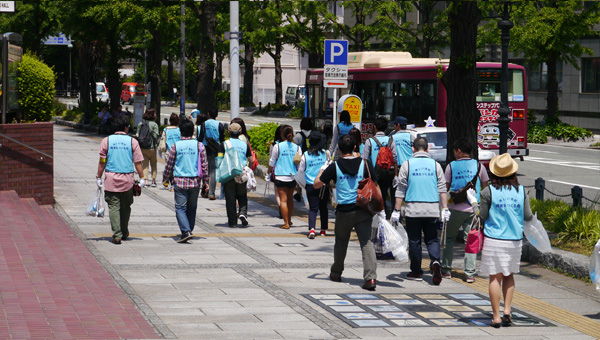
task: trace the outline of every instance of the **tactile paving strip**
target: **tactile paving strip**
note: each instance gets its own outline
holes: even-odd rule
[[[480,294],[467,293],[461,294],[438,294],[424,293],[422,294],[303,294],[304,297],[314,302],[354,328],[371,327],[432,327],[473,326],[478,327],[491,325],[492,311],[489,298]],[[521,311],[512,308],[513,326],[517,327],[522,326],[555,326]]]

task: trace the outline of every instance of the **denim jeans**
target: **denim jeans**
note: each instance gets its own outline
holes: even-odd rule
[[[174,194],[176,217],[182,234],[193,231],[195,223],[197,204],[200,188],[183,189],[176,186],[174,188]]]
[[[412,273],[422,273],[421,265],[422,261],[421,235],[422,233],[426,244],[430,259],[432,263],[440,260],[440,246],[438,238],[438,218],[418,218],[406,217],[406,227],[405,227],[409,241],[409,248],[410,268]]]

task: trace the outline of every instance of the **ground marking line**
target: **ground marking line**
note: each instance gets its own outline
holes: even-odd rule
[[[558,152],[546,151],[531,149],[530,150],[530,151],[544,153],[554,154],[558,154]]]
[[[554,165],[558,166],[562,166],[578,168],[595,171],[600,171],[600,166],[595,163],[582,162],[572,161],[572,162],[560,160],[554,160],[546,158],[536,157],[526,157],[526,161],[536,162],[541,163]],[[581,165],[584,164],[590,164],[588,165]],[[574,163],[580,163],[578,164],[572,164]]]
[[[596,187],[584,185],[573,183],[566,182],[553,180],[547,180],[550,182],[558,183],[568,185],[583,187],[588,188],[594,189],[596,190],[600,190],[600,188],[598,187]]]
[[[580,148],[573,146],[565,146],[557,145],[543,144],[545,148],[546,147],[564,148],[576,148],[581,150],[592,151],[598,151],[595,149],[584,148]]]

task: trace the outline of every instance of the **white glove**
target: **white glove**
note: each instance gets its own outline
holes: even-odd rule
[[[386,215],[384,210],[381,211],[376,214],[378,215],[381,219],[386,220]]]
[[[394,177],[393,182],[393,188],[397,188],[400,183],[400,178],[398,177]]]
[[[143,178],[139,180],[139,184],[140,188],[146,187],[145,186],[146,183],[144,178]]]
[[[467,192],[467,199],[468,201],[471,205],[476,204],[477,204],[476,191],[473,189],[468,189]]]
[[[401,214],[399,210],[394,210],[391,215],[391,222],[393,223],[397,223],[399,222],[401,218]]]
[[[265,182],[267,182],[267,183],[271,181],[270,175],[268,174],[266,175],[265,176]]]
[[[102,180],[101,178],[97,178],[97,184],[98,188],[102,188]]]
[[[441,217],[443,222],[448,222],[449,218],[450,218],[451,214],[448,208],[444,208],[443,210],[442,208]]]

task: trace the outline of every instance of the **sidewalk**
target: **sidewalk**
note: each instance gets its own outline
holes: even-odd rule
[[[334,241],[334,236],[306,239],[307,225],[305,218],[294,218],[291,230],[279,230],[281,223],[274,208],[272,186],[267,200],[263,198],[264,182],[259,180],[259,187],[249,201],[249,228],[227,228],[224,200],[211,201],[200,198],[194,240],[191,244],[176,244],[178,229],[174,213],[173,194],[161,188],[144,189],[142,195],[135,199],[130,225],[131,239],[120,245],[111,244],[109,219],[84,216],[85,208],[95,189],[95,176],[100,138],[55,125],[55,188],[56,210],[142,314],[160,334],[155,337],[207,339],[391,339],[399,336],[420,339],[440,339],[486,337],[534,339],[590,339],[600,337],[600,296],[576,288],[579,281],[558,281],[548,272],[525,265],[523,275],[517,275],[514,306],[530,324],[498,329],[485,326],[487,303],[487,279],[479,277],[474,285],[464,283],[460,271],[439,286],[433,286],[427,271],[423,282],[404,280],[409,265],[388,261],[378,261],[378,285],[375,294],[362,290],[362,263],[358,242],[350,242],[342,284],[328,280]],[[454,265],[461,269],[462,257],[456,256]],[[162,169],[159,165],[159,181]]]

